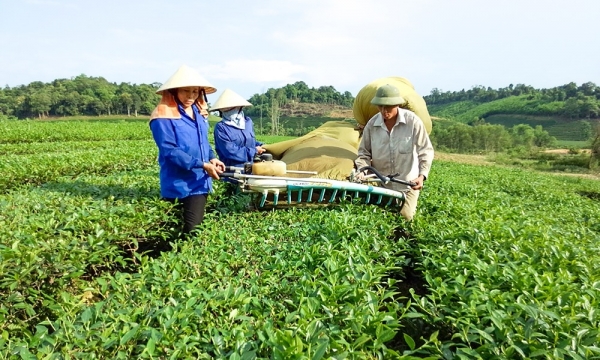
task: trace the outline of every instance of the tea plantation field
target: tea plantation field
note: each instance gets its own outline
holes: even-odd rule
[[[282,210],[263,212],[245,210],[246,196],[224,197],[222,183],[216,183],[199,236],[187,241],[170,241],[174,222],[172,205],[159,199],[157,152],[145,121],[0,121],[0,359],[260,359],[528,359],[600,359],[600,182],[524,171],[435,161],[414,222],[406,223],[395,213],[379,207],[347,204],[331,208]]]

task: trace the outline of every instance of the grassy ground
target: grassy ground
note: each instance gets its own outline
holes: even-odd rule
[[[578,141],[562,140],[558,140],[556,143],[556,148],[579,149],[590,149],[591,145],[589,141]]]
[[[553,149],[532,157],[524,158],[517,157],[504,154],[489,154],[485,155],[475,154],[459,154],[436,151],[435,156],[435,160],[448,161],[467,165],[486,166],[490,166],[525,169],[536,172],[572,176],[583,178],[600,180],[600,173],[592,171],[586,167],[582,166],[588,157],[589,159],[589,153],[584,151],[576,154],[570,154],[568,149]]]

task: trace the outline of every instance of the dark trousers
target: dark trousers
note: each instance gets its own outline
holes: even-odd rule
[[[166,200],[172,203],[177,203],[177,209],[181,212],[181,216],[183,221],[183,227],[182,232],[186,234],[190,233],[198,225],[203,221],[207,199],[207,194],[202,194],[198,195],[193,195],[180,199],[175,199],[167,198]]]

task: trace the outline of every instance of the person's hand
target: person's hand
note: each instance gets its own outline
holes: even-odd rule
[[[354,170],[353,169],[351,176],[354,182],[361,182],[365,181],[365,178],[366,174],[363,170],[363,172],[357,172]]]
[[[424,176],[423,175],[419,175],[416,179],[411,180],[411,182],[415,184],[415,185],[411,187],[411,189],[416,190],[421,190],[423,187]]]
[[[256,151],[258,155],[264,154],[263,153],[267,150],[265,149],[261,146],[256,146]]]
[[[223,171],[218,168],[217,165],[215,165],[211,162],[207,163],[203,163],[203,169],[207,172],[210,177],[217,180],[221,177],[218,175],[223,172]]]
[[[210,160],[210,162],[211,164],[217,167],[217,169],[219,172],[219,174],[225,171],[225,165],[223,162],[216,158],[214,158]]]

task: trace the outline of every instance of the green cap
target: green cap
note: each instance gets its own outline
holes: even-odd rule
[[[390,84],[386,84],[379,87],[376,92],[375,97],[371,100],[371,104],[376,105],[390,106],[391,105],[400,105],[405,103],[405,100],[400,95],[399,89]]]

